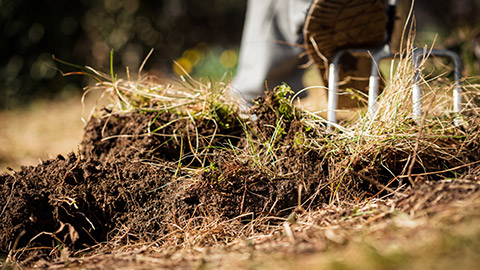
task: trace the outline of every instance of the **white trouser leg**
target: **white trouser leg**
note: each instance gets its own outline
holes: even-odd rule
[[[301,80],[303,72],[299,67],[300,62],[299,54],[304,50],[294,44],[299,40],[299,29],[303,25],[307,10],[312,0],[248,0],[247,12],[240,50],[240,54],[236,77],[233,82],[233,89],[236,94],[250,104],[252,100],[263,94],[265,90],[265,80],[271,89],[284,81],[291,86],[294,91],[303,88]]]

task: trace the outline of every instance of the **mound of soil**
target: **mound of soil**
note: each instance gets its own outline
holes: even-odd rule
[[[201,119],[193,123],[190,118],[170,113],[139,112],[92,118],[86,126],[80,153],[45,161],[37,166],[23,167],[20,171],[0,176],[0,250],[5,251],[27,247],[31,255],[54,254],[55,247],[67,246],[77,250],[112,239],[147,240],[158,239],[170,230],[170,224],[177,224],[202,213],[211,213],[227,219],[246,213],[287,216],[300,201],[310,200],[309,205],[317,205],[327,200],[319,191],[319,186],[325,184],[324,168],[318,163],[319,155],[313,151],[307,152],[293,143],[299,130],[304,128],[290,109],[288,118],[278,113],[278,103],[273,96],[260,101],[255,110],[259,120],[252,124],[251,135],[261,138],[265,141],[273,135],[276,126],[281,123],[283,143],[279,144],[276,160],[282,161],[275,165],[261,164],[264,160],[258,160],[259,165],[233,155],[232,148],[243,149],[249,145],[249,139],[238,135],[244,133],[241,122],[234,114],[227,125],[222,126],[208,119]],[[196,176],[179,168],[209,167]]]

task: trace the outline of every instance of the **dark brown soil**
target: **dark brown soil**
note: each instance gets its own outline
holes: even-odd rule
[[[302,187],[303,198],[309,198],[318,188],[324,177],[321,169],[314,165],[318,157],[314,152],[309,153],[288,143],[302,126],[294,117],[283,122],[284,138],[286,142],[280,145],[280,154],[287,156],[270,171],[264,169],[272,166],[259,166],[232,156],[231,147],[248,147],[248,139],[238,137],[244,131],[236,118],[232,118],[228,125],[222,127],[205,118],[193,124],[189,118],[168,113],[137,112],[133,113],[93,118],[88,122],[79,154],[70,153],[67,157],[60,156],[33,167],[23,167],[20,171],[0,176],[0,221],[0,251],[29,247],[31,251],[24,254],[48,254],[55,247],[65,245],[76,250],[116,238],[135,240],[156,240],[167,232],[170,225],[208,211],[221,217],[230,218],[245,213],[277,215],[287,215],[297,206],[299,185]],[[258,121],[252,126],[252,135],[266,138],[272,135],[276,123],[281,116],[276,113],[274,99],[269,99],[269,106],[257,108]],[[178,167],[198,167],[203,166],[211,168],[196,176],[188,175]],[[326,200],[320,194],[310,199],[310,206]],[[212,134],[223,134],[212,139]]]
[[[305,132],[303,124],[298,120],[298,113],[293,107],[282,110],[278,110],[282,105],[275,96],[267,94],[265,98],[257,100],[258,104],[251,109],[258,118],[252,125],[250,136],[259,140],[264,145],[257,145],[258,159],[241,159],[232,151],[218,151],[211,163],[214,168],[202,174],[192,187],[187,190],[185,201],[191,205],[196,205],[209,212],[217,212],[222,216],[232,218],[241,214],[252,214],[249,218],[261,215],[285,216],[292,212],[300,203],[309,206],[316,206],[329,200],[325,196],[326,192],[318,193],[327,181],[326,171],[328,167],[320,162],[321,157],[318,151],[305,151],[300,143],[294,140],[306,139],[297,135],[308,136],[308,132]],[[276,149],[276,157],[268,158],[267,149],[272,143]],[[240,149],[248,149],[249,145],[248,137],[239,142]],[[271,141],[276,129],[281,130],[277,140]]]

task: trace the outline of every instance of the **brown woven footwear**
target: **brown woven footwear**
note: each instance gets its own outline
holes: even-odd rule
[[[326,69],[335,52],[347,48],[371,48],[381,45],[386,39],[386,29],[387,17],[384,4],[381,0],[315,0],[312,5],[307,16],[304,28],[304,36],[305,46],[308,53],[321,71]]]
[[[327,82],[326,70],[335,53],[342,49],[353,48],[374,48],[385,42],[387,38],[386,34],[387,16],[383,0],[315,0],[312,5],[307,16],[304,28],[304,44],[309,57],[313,60],[322,76]],[[368,93],[368,78],[370,74],[370,57],[366,55],[357,55],[353,56],[347,53],[341,59],[339,63],[339,77],[344,80],[339,83],[340,91],[347,88],[358,93]],[[363,95],[353,94],[339,96],[339,108],[351,108],[365,106],[365,100],[357,99]]]

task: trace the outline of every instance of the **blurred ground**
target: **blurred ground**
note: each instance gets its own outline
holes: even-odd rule
[[[82,121],[82,114],[87,117],[94,104],[95,98],[92,96],[87,98],[84,109],[81,100],[81,96],[76,95],[62,100],[38,100],[28,106],[11,110],[0,111],[0,172],[6,172],[8,167],[16,169],[23,165],[35,165],[44,160],[55,157],[59,154],[66,154],[72,151],[76,151],[78,145],[82,139],[84,123]]]

